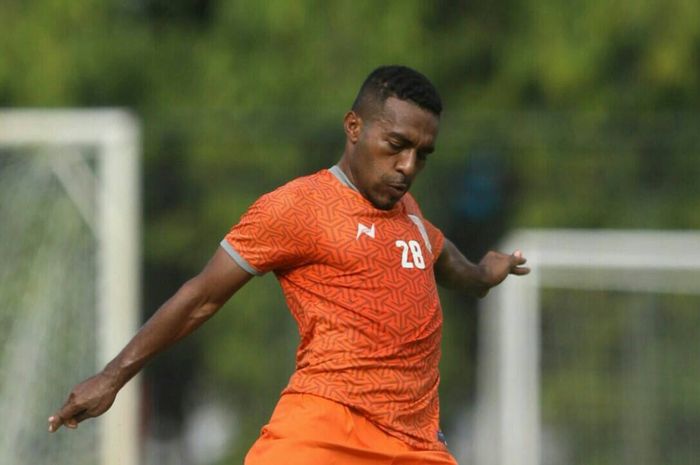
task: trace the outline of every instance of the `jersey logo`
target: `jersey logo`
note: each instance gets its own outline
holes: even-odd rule
[[[356,240],[360,240],[359,239],[362,234],[366,234],[368,236],[373,239],[375,238],[375,226],[373,223],[370,228],[361,223],[358,223],[358,227],[357,231]]]

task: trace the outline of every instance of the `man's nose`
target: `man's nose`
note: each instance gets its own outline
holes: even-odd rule
[[[417,162],[417,153],[415,149],[407,149],[400,153],[395,166],[395,169],[400,172],[405,176],[410,179],[416,174]]]

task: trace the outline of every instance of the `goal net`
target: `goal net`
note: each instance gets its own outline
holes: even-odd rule
[[[138,198],[138,128],[133,118],[123,111],[0,111],[0,417],[0,456],[4,465],[36,464],[77,465],[136,465],[138,436],[136,382],[120,393],[111,411],[101,418],[81,425],[77,430],[48,434],[47,417],[63,404],[73,385],[102,368],[135,331],[139,319]]]
[[[504,250],[523,249],[534,271],[526,278],[508,280],[483,302],[474,460],[479,465],[545,465],[572,464],[627,465],[694,464],[700,454],[700,329],[700,234],[693,232],[535,230],[516,233],[503,245]]]

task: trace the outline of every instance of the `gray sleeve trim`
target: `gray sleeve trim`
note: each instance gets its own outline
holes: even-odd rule
[[[424,224],[418,215],[408,214],[408,216],[418,228],[421,235],[427,248],[432,255],[433,253],[431,243],[426,229]]]
[[[257,270],[246,261],[231,245],[225,238],[220,243],[220,245],[238,265],[242,268],[247,272],[255,276],[260,276],[264,274]]]

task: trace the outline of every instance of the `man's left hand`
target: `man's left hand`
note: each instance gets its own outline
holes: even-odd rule
[[[520,250],[516,250],[514,253],[509,255],[493,251],[489,251],[482,259],[478,265],[481,275],[481,279],[484,286],[489,289],[501,283],[510,274],[521,276],[530,273],[530,268],[523,266],[527,261],[523,256]]]

